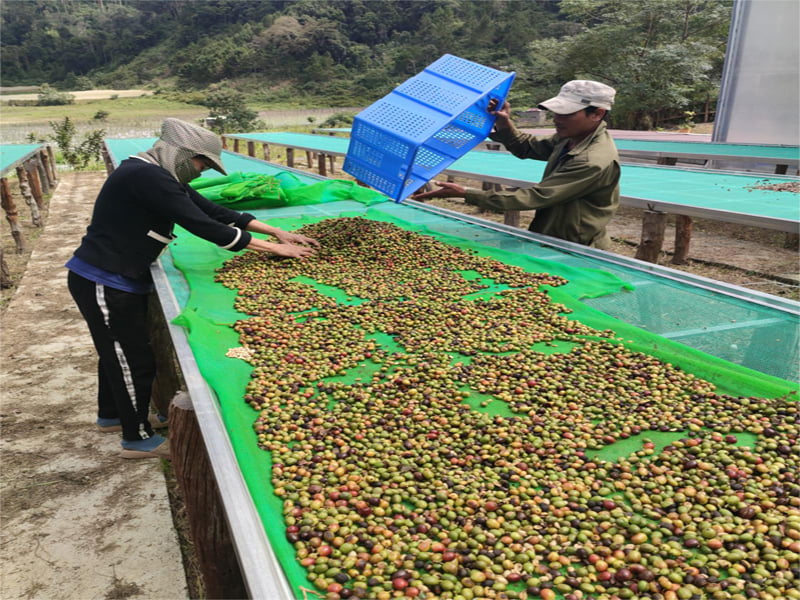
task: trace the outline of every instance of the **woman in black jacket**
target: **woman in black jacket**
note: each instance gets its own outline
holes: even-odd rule
[[[178,224],[193,234],[233,252],[245,249],[268,252],[291,259],[312,255],[318,242],[308,237],[284,231],[257,220],[251,214],[234,211],[211,202],[186,185],[208,167],[226,174],[221,162],[221,143],[217,134],[177,119],[165,119],[159,139],[152,148],[122,161],[106,180],[96,200],[91,222],[81,243],[67,264],[69,289],[90,330],[99,359],[98,370],[98,428],[105,432],[122,431],[122,458],[169,457],[168,441],[152,430],[165,426],[165,420],[149,413],[150,396],[155,375],[155,361],[147,332],[147,294],[153,289],[149,266],[173,238],[173,225]],[[252,237],[250,232],[264,233],[276,238],[276,243]]]

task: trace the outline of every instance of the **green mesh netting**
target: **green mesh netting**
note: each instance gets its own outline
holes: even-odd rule
[[[345,200],[354,200],[369,205],[387,201],[386,197],[374,190],[360,186],[353,181],[341,180],[329,180],[307,185],[296,175],[285,170],[272,175],[236,172],[227,176],[199,178],[192,181],[189,185],[211,201],[239,211],[284,206],[295,206],[324,203]]]
[[[232,255],[185,232],[170,247],[175,263],[188,281],[190,293],[185,309],[175,322],[187,328],[189,342],[200,370],[219,399],[222,416],[241,470],[270,542],[298,599],[304,597],[301,588],[314,588],[307,579],[305,569],[296,561],[294,548],[285,538],[282,514],[282,500],[273,494],[271,479],[271,454],[258,448],[252,426],[258,414],[243,401],[244,388],[250,380],[251,366],[244,361],[224,356],[229,349],[239,346],[238,334],[230,326],[237,320],[249,317],[232,309],[236,292],[213,282],[213,271]],[[569,279],[568,285],[548,290],[553,300],[572,310],[571,318],[599,330],[612,330],[622,337],[624,345],[633,350],[647,353],[716,384],[720,393],[774,397],[796,392],[796,385],[727,362],[621,322],[583,304],[578,299],[610,294],[630,287],[614,275],[603,271],[576,268],[484,246],[467,240],[433,232],[424,227],[401,220],[375,207],[357,215],[343,213],[339,216],[358,216],[393,223],[405,229],[432,236],[444,242],[535,272],[547,272]],[[604,448],[607,461],[626,454],[642,442],[638,436]],[[370,363],[365,363],[336,378],[346,383],[368,378],[375,367]],[[300,217],[269,220],[271,224],[286,230],[292,230],[323,218]],[[644,432],[661,448],[682,432]],[[343,291],[316,285],[317,290],[342,302],[352,300]],[[376,340],[389,351],[397,351],[391,336],[379,335]],[[486,410],[495,414],[503,414],[504,402],[494,401]]]

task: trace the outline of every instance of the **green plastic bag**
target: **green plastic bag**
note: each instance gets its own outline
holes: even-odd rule
[[[247,210],[285,206],[294,206],[315,204],[345,200],[353,200],[369,206],[380,202],[384,202],[388,199],[377,191],[359,186],[355,182],[343,180],[327,180],[305,185],[294,173],[284,171],[271,175],[235,172],[227,176],[199,178],[188,184],[209,200],[236,210]]]

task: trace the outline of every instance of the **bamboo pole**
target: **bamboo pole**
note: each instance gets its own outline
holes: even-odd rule
[[[18,211],[11,195],[10,186],[7,178],[0,178],[0,203],[6,215],[6,218],[10,226],[12,236],[15,242],[16,250],[17,254],[22,254],[25,250],[25,242],[23,233],[18,220]]]

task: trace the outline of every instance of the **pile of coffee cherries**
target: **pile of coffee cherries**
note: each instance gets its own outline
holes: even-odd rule
[[[323,249],[309,260],[283,260],[255,253],[238,255],[219,270],[216,280],[239,291],[235,308],[252,316],[235,324],[254,369],[244,399],[258,412],[254,427],[259,446],[272,453],[274,493],[283,500],[286,534],[317,593],[330,600],[412,598],[465,600],[555,598],[748,599],[800,598],[800,412],[795,398],[760,398],[719,394],[714,385],[667,363],[629,349],[609,331],[596,331],[568,318],[568,309],[551,301],[542,286],[562,286],[564,279],[509,266],[383,222],[341,217],[306,226],[299,231],[320,240]],[[308,282],[341,289],[347,300],[338,303]],[[612,459],[606,452],[633,441],[630,451]]]

